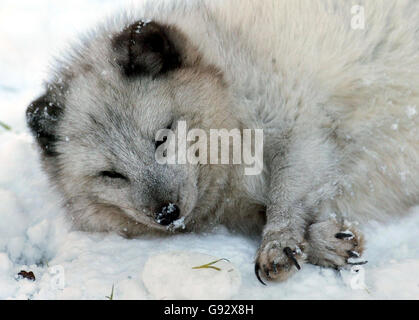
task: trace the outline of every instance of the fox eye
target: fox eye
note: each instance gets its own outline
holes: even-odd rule
[[[125,176],[124,175],[119,173],[115,171],[102,171],[100,174],[100,176],[112,179],[120,179],[128,181],[129,179]]]

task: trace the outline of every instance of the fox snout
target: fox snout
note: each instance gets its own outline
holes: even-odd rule
[[[162,206],[158,211],[155,216],[155,221],[161,225],[165,226],[169,225],[178,219],[180,215],[180,209],[176,204],[170,203]]]

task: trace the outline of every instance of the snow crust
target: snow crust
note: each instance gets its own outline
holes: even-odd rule
[[[148,291],[153,298],[158,299],[230,299],[237,293],[241,283],[240,273],[232,263],[210,255],[186,251],[178,251],[158,254],[149,258],[144,267],[142,274],[142,279],[145,286]]]

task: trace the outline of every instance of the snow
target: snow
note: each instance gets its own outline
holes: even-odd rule
[[[406,113],[408,117],[409,118],[413,118],[417,113],[416,106],[407,106],[406,109]]]
[[[174,221],[174,222],[167,228],[171,230],[184,229],[186,228],[185,221],[185,217],[183,217],[179,219]]]
[[[236,295],[239,289],[241,282],[240,274],[236,267],[228,261],[224,260],[218,261],[219,258],[205,254],[184,251],[176,252],[162,253],[151,257],[145,264],[142,274],[142,280],[147,290],[153,298],[158,299],[229,299]],[[201,267],[209,264],[213,267],[205,268]]]
[[[227,296],[239,299],[419,299],[419,207],[411,209],[411,214],[402,219],[398,218],[388,225],[370,224],[363,229],[367,240],[367,250],[363,259],[368,260],[368,264],[340,272],[304,264],[301,271],[284,283],[269,283],[267,287],[261,285],[254,275],[254,259],[258,241],[245,237],[231,234],[222,227],[212,233],[200,235],[181,235],[163,239],[145,239],[127,240],[115,235],[91,234],[74,231],[65,219],[59,199],[49,187],[45,174],[41,171],[38,154],[34,146],[33,140],[26,128],[24,113],[27,105],[41,93],[41,84],[51,55],[63,47],[72,36],[92,25],[116,6],[113,0],[80,0],[68,2],[49,0],[1,0],[0,5],[0,120],[12,127],[11,131],[0,128],[0,299],[108,299],[114,286],[114,299],[144,299],[163,298],[165,289],[174,299],[186,296],[176,294],[174,287],[163,289],[155,284],[166,280],[159,275],[174,273],[167,266],[156,263],[156,257],[172,252],[201,253],[218,259],[226,258],[234,265],[241,278],[241,284],[236,294],[233,289]],[[200,280],[195,284],[190,284],[187,280],[192,270],[188,268],[179,269],[178,277],[185,280],[175,285],[184,291],[193,291],[194,285],[209,286],[208,280]],[[37,281],[16,278],[21,270],[34,272]],[[220,289],[228,291],[232,288],[226,280],[216,282]],[[187,262],[173,259],[167,263],[178,263],[176,268]],[[415,116],[416,109],[407,109],[407,116]],[[211,298],[204,291],[193,296]],[[153,272],[147,273],[147,267],[153,265]],[[118,1],[119,6],[129,1]],[[200,265],[200,259],[196,258],[196,265]],[[157,286],[151,289],[150,282]]]

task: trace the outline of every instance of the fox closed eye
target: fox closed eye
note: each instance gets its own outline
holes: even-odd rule
[[[103,177],[111,179],[118,179],[128,181],[130,180],[125,176],[122,174],[115,171],[102,171],[101,173],[100,171],[100,176]]]

